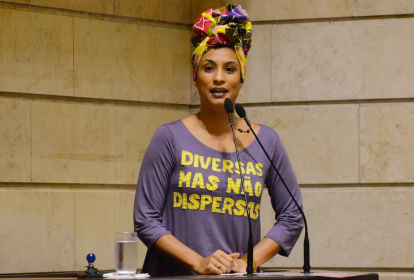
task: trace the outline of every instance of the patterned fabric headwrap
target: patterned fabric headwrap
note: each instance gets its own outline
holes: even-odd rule
[[[250,49],[252,40],[252,25],[246,12],[240,5],[236,6],[232,4],[228,4],[227,6],[219,9],[210,9],[206,11],[198,18],[193,27],[192,42],[194,50],[192,57],[193,75],[193,80],[195,80],[198,67],[202,56],[206,52],[211,48],[221,45],[227,45],[233,47],[235,51],[241,66],[241,75],[244,82],[246,70],[246,58],[247,54]]]

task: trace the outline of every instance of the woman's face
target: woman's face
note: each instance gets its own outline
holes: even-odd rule
[[[223,108],[224,101],[226,98],[230,98],[234,104],[242,85],[241,80],[241,72],[240,65],[236,53],[232,49],[225,47],[222,48],[211,49],[204,54],[198,67],[196,83],[200,97],[201,104],[211,106],[220,106]]]

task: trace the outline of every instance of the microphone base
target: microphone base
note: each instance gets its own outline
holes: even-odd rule
[[[308,264],[304,264],[302,273],[307,274],[313,273],[311,271],[311,267],[309,263]],[[306,257],[305,258],[306,260]]]
[[[249,274],[247,273],[242,275],[244,276],[253,277],[258,275],[255,273]]]

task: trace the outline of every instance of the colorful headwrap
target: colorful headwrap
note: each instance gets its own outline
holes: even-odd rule
[[[240,5],[236,7],[233,3],[219,9],[210,9],[206,11],[198,18],[193,27],[192,44],[193,42],[194,51],[192,56],[193,76],[193,80],[195,80],[198,67],[203,54],[211,48],[221,45],[227,45],[233,47],[239,60],[241,67],[241,73],[243,81],[244,81],[246,70],[246,56],[251,47],[252,27],[249,17],[245,10]]]

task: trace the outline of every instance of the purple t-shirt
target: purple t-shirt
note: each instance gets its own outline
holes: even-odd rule
[[[155,134],[144,156],[137,186],[134,209],[134,225],[139,237],[148,248],[142,271],[154,276],[190,275],[194,273],[156,251],[152,245],[162,236],[169,233],[203,257],[207,257],[219,249],[227,253],[239,252],[242,256],[247,252],[248,224],[243,188],[241,184],[240,173],[244,174],[249,209],[252,220],[254,246],[260,242],[260,206],[263,189],[266,185],[276,217],[277,222],[266,235],[282,246],[281,255],[288,257],[303,228],[303,220],[297,208],[256,140],[239,152],[241,165],[237,163],[236,153],[226,153],[208,147],[194,137],[181,120],[175,122],[162,125]],[[287,154],[277,133],[268,127],[261,124],[258,137],[276,166],[298,203],[302,205],[301,193],[292,167]]]

